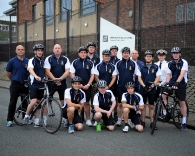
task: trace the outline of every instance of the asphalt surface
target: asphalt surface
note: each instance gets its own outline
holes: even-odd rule
[[[76,132],[73,134],[68,134],[67,129],[62,126],[58,132],[54,134],[50,134],[45,131],[43,127],[35,128],[31,125],[27,126],[19,126],[15,125],[12,127],[6,127],[6,123],[7,109],[9,101],[9,90],[0,88],[0,150],[0,156],[73,156],[97,156],[132,156],[181,156],[185,155],[190,156],[194,156],[195,150],[195,131],[190,129],[186,132],[182,132],[173,125],[168,123],[158,122],[158,129],[160,130],[155,131],[154,135],[150,135],[149,122],[147,119],[146,121],[146,127],[143,133],[139,133],[131,129],[128,133],[123,133],[122,130],[124,123],[123,123],[122,127],[117,127],[115,131],[110,132],[104,129],[100,132],[96,132],[95,127],[88,127],[84,126],[84,130],[80,132]]]

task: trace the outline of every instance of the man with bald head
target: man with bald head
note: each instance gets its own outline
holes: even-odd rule
[[[17,100],[19,96],[20,93],[27,94],[28,92],[28,88],[25,87],[25,79],[27,82],[29,74],[29,73],[27,70],[28,60],[29,59],[25,58],[25,50],[23,46],[22,45],[18,45],[16,48],[16,56],[10,59],[8,62],[6,69],[6,73],[7,77],[11,80],[10,91],[10,102],[8,107],[7,124],[8,127],[12,127],[13,125],[13,120],[15,112]]]
[[[55,44],[53,48],[53,54],[47,57],[45,60],[44,69],[45,67],[45,73],[48,77],[49,79],[54,80],[59,80],[56,84],[52,85],[49,85],[49,91],[51,96],[53,96],[56,91],[57,91],[59,95],[59,99],[61,100],[61,106],[63,106],[64,102],[64,92],[67,87],[66,84],[66,79],[69,74],[70,67],[70,63],[68,58],[66,56],[62,55],[62,49],[60,45],[59,44]]]
[[[142,69],[140,68],[144,66],[144,62],[143,62],[139,60],[138,61],[139,54],[137,50],[132,50],[131,53],[131,59],[136,62],[139,70]],[[138,78],[135,74],[135,91],[139,93],[140,93],[140,85],[138,81]]]

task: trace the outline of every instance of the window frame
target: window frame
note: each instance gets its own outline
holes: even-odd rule
[[[53,25],[54,23],[54,0],[49,0],[45,1],[45,8],[46,22],[46,26]],[[49,6],[49,8],[46,7]]]
[[[67,2],[68,0],[60,0],[60,7],[59,5],[60,9],[60,21],[62,21],[62,22],[67,20],[66,15],[67,17],[67,10],[65,9],[62,11],[63,8],[61,7],[64,7],[62,3],[62,1]],[[72,0],[69,0],[70,3],[69,7],[70,6],[71,7],[67,9],[69,10],[70,10],[70,19],[72,16]],[[64,6],[67,8],[68,4],[67,6]]]
[[[37,19],[37,5],[36,4],[31,7],[33,7],[32,11],[33,9],[33,21],[36,21]]]
[[[176,22],[182,22],[184,20],[184,15],[183,14],[184,14],[184,6],[183,5],[178,5],[176,9]],[[181,15],[180,20],[178,16]],[[180,11],[180,13],[177,12]],[[181,8],[180,8],[181,7]],[[180,9],[180,10],[179,10]]]
[[[195,12],[194,9],[195,11],[195,3],[188,3],[186,6],[186,18],[188,21],[193,20],[194,20],[194,16]],[[189,12],[191,12],[192,17],[190,19],[189,16]],[[192,10],[189,10],[189,9],[188,5],[189,6],[192,5],[192,8],[190,8]]]
[[[83,16],[95,13],[96,11],[96,2],[92,0],[80,0],[80,15]],[[92,6],[94,5],[94,9],[90,11],[91,10],[87,10]],[[88,1],[90,2],[84,5],[84,1]],[[88,6],[89,5],[90,5],[92,5],[91,6]],[[89,7],[89,8],[86,8],[88,7]]]

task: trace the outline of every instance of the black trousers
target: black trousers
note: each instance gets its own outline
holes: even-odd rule
[[[12,81],[10,87],[10,102],[8,108],[7,121],[13,121],[14,116],[15,112],[16,106],[17,101],[20,94],[20,93],[24,94],[28,94],[28,88],[24,87],[24,84],[16,81]]]

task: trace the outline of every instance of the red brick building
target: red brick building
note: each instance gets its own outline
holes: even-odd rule
[[[179,46],[183,49],[185,58],[188,59],[191,64],[195,64],[195,4],[195,0],[100,0],[101,4],[101,11],[100,15],[104,18],[133,33],[137,36],[137,44],[138,50],[140,46],[142,52],[148,49],[152,49],[154,50],[162,48],[169,50],[174,46]],[[141,14],[141,18],[139,17]]]
[[[60,43],[65,51],[67,46],[65,41],[67,33],[66,20],[65,14],[68,8],[70,10],[71,14],[69,30],[70,39],[69,48],[70,54],[74,53],[80,45],[84,45],[89,41],[93,41],[98,43],[98,20],[100,16],[107,20],[136,35],[136,48],[141,52],[150,49],[155,50],[163,48],[169,51],[174,46],[179,46],[183,49],[185,58],[188,59],[191,64],[194,64],[195,56],[195,0],[98,0],[95,2],[92,0],[46,0],[48,1],[40,0],[18,0],[17,3],[18,31],[18,42],[28,41],[30,47],[37,42],[41,42],[44,40],[43,33],[46,29],[46,41],[48,49],[51,49],[52,45],[56,42]],[[26,38],[24,30],[25,28],[24,21],[27,21],[27,35]],[[46,15],[46,24],[44,27],[43,16]],[[100,12],[98,15],[98,5],[100,8]],[[45,13],[43,12],[45,7]]]

